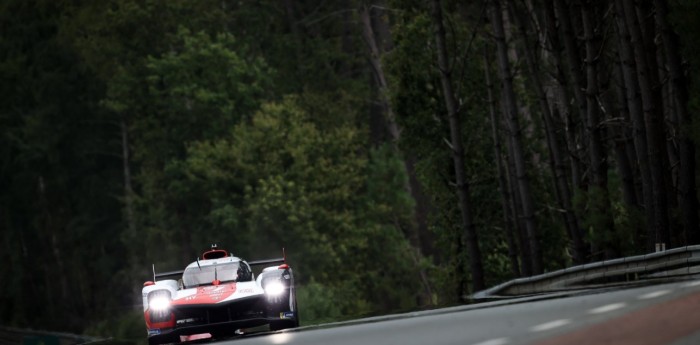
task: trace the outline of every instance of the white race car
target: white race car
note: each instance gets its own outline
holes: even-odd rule
[[[181,271],[154,274],[154,281],[146,281],[142,291],[144,314],[150,345],[178,342],[194,335],[202,335],[214,338],[233,335],[245,328],[250,328],[268,324],[271,331],[297,327],[299,323],[292,268],[286,263],[284,258],[247,262],[213,245],[211,250],[204,252],[202,256]],[[256,278],[250,267],[257,265],[276,265],[264,268]]]

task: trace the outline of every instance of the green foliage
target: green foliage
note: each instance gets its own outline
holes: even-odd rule
[[[192,33],[185,28],[179,28],[174,48],[159,57],[149,57],[146,66],[146,75],[144,79],[148,87],[148,94],[144,95],[149,101],[148,116],[135,119],[135,127],[142,129],[144,133],[154,133],[153,127],[164,129],[166,140],[156,139],[156,142],[166,141],[163,145],[152,148],[163,155],[169,156],[167,149],[177,143],[181,145],[193,140],[219,137],[231,126],[252,113],[258,107],[260,100],[264,99],[268,76],[270,72],[261,58],[241,56],[241,52],[245,52],[246,48],[239,45],[232,35],[224,33],[217,34],[213,37],[204,32]]]
[[[609,183],[612,203],[612,207],[611,211],[614,217],[616,236],[616,240],[623,256],[641,255],[645,253],[644,249],[646,241],[645,224],[645,219],[641,209],[628,205],[623,202],[621,181],[619,176],[612,171],[609,175]]]
[[[91,324],[85,329],[84,334],[103,338],[111,338],[115,344],[122,342],[126,344],[145,344],[146,342],[143,335],[147,333],[143,319],[143,313],[140,311],[131,311],[122,314],[118,314]]]
[[[458,302],[458,272],[469,267],[457,199],[444,100],[435,61],[434,30],[426,1],[388,1],[389,11],[373,6],[373,21],[387,20],[390,33],[382,60],[389,86],[390,105],[402,132],[398,143],[383,142],[383,113],[374,102],[379,98],[355,10],[365,3],[297,1],[290,7],[277,0],[229,2],[216,1],[126,0],[75,2],[8,0],[0,4],[0,195],[1,267],[0,321],[6,325],[73,331],[128,340],[143,337],[142,312],[130,310],[140,303],[140,282],[150,277],[151,262],[158,270],[181,269],[213,241],[250,260],[276,256],[285,248],[297,279],[302,323],[311,324]],[[459,110],[474,222],[479,236],[488,286],[512,278],[498,185],[481,53],[490,40],[483,34],[483,5],[443,1],[448,50]],[[570,265],[569,243],[557,204],[534,95],[519,73],[517,96],[523,109],[524,142],[546,270]],[[624,254],[640,251],[641,211],[621,203],[620,178],[611,172],[608,195],[599,190],[577,191],[573,202],[591,245],[603,249],[615,245]],[[681,1],[672,5],[674,23],[681,35],[694,89],[697,85],[697,40],[693,40],[696,2]],[[610,201],[616,233],[606,232],[601,217],[601,206]],[[423,248],[412,245],[414,230],[422,226]],[[418,184],[425,207],[408,192]],[[691,92],[691,109],[699,110],[698,92]]]
[[[454,303],[457,265],[468,267],[468,258],[464,252],[458,252],[458,243],[463,242],[460,216],[456,192],[453,185],[454,173],[449,147],[445,143],[450,134],[438,72],[435,63],[435,52],[427,42],[432,42],[434,33],[428,10],[405,5],[406,11],[399,16],[394,26],[395,48],[387,62],[392,84],[392,100],[403,129],[401,145],[403,149],[420,157],[416,165],[416,175],[427,191],[434,209],[430,222],[436,238],[436,246],[442,250],[434,259],[443,267],[433,272],[439,291],[439,304]],[[510,277],[504,233],[501,222],[497,177],[493,163],[493,150],[486,103],[481,101],[486,98],[481,64],[472,62],[483,41],[465,42],[462,38],[469,37],[473,28],[460,21],[465,18],[449,15],[454,11],[446,10],[448,21],[455,24],[447,39],[453,61],[451,66],[457,85],[457,97],[463,101],[459,114],[461,121],[466,160],[466,169],[470,185],[475,222],[482,248],[489,248],[483,259],[487,278],[491,284]],[[446,6],[459,6],[454,3]]]
[[[309,325],[325,323],[343,319],[343,314],[342,310],[344,306],[348,301],[342,299],[335,295],[335,289],[330,289],[323,285],[313,280],[297,288],[297,300],[300,305],[304,306],[303,312],[300,311],[300,323],[303,325]]]
[[[113,280],[109,273],[91,277],[89,272],[113,272],[120,269],[119,260],[104,254],[124,251],[121,243],[111,240],[119,235],[121,218],[119,201],[112,196],[119,194],[119,160],[109,152],[115,147],[113,141],[104,139],[116,136],[110,117],[97,106],[103,87],[80,64],[80,57],[57,37],[63,9],[52,1],[37,1],[31,4],[23,1],[10,1],[2,4],[0,19],[3,28],[0,38],[3,52],[0,56],[3,98],[0,102],[0,171],[0,231],[4,234],[0,257],[7,265],[0,273],[6,293],[1,299],[0,316],[4,325],[24,326],[52,324],[65,330],[80,330],[84,321],[101,313],[92,309],[98,300],[107,307],[120,303],[97,285],[111,284],[118,289],[125,288],[124,284]],[[34,313],[40,306],[42,313]],[[97,230],[102,236],[93,236]]]
[[[184,28],[179,28],[171,49],[158,57],[150,56],[143,61],[142,73],[125,79],[116,79],[115,89],[129,90],[128,94],[114,93],[107,103],[112,110],[130,114],[130,132],[134,161],[141,164],[135,176],[142,189],[135,201],[147,212],[138,212],[138,227],[125,234],[124,239],[134,251],[134,256],[147,251],[150,246],[165,243],[191,243],[191,234],[203,230],[200,219],[209,213],[208,197],[200,185],[190,184],[187,175],[186,148],[201,140],[215,140],[228,134],[230,128],[250,116],[257,108],[264,97],[270,71],[262,59],[252,56],[242,57],[246,48],[238,43],[230,34],[218,34],[211,36],[204,32],[192,33]],[[161,262],[167,265],[181,265],[195,255],[194,248],[188,248],[185,258]],[[180,247],[176,245],[158,254],[160,261],[164,255],[173,258],[183,257],[176,254]],[[129,92],[140,87],[142,92],[136,97]],[[146,241],[142,241],[144,233],[141,229],[145,229]]]
[[[586,230],[586,238],[591,244],[594,251],[591,255],[598,256],[602,255],[602,251],[608,248],[613,248],[618,251],[629,252],[631,236],[628,224],[632,221],[627,209],[618,204],[609,209],[603,208],[609,195],[596,187],[591,187],[586,191],[577,190],[574,197],[574,208],[579,215],[582,222],[581,226]],[[614,232],[609,230],[606,222],[607,218],[606,212],[611,212],[615,222],[624,227],[620,229],[616,228]]]
[[[302,283],[313,279],[321,283],[331,296],[342,296],[343,303],[333,303],[345,317],[367,313],[369,306],[387,304],[383,308],[412,303],[400,301],[412,296],[402,296],[403,291],[389,290],[384,294],[378,293],[377,288],[404,283],[416,278],[404,250],[408,244],[392,223],[406,217],[412,205],[406,196],[397,194],[406,178],[398,174],[400,161],[387,156],[387,148],[371,152],[363,148],[367,138],[353,126],[340,124],[322,130],[313,120],[322,114],[311,114],[301,109],[295,98],[291,97],[280,103],[265,104],[250,120],[235,127],[228,138],[222,141],[201,143],[190,147],[187,174],[193,183],[202,185],[211,199],[212,209],[208,217],[212,233],[236,243],[236,250],[246,257],[261,252],[272,253],[283,247],[287,249],[292,263],[299,267],[313,267],[313,271],[301,270],[298,274]],[[377,261],[392,266],[392,272],[405,272],[406,275],[386,276]],[[311,282],[308,288],[312,290],[318,286]],[[328,301],[319,301],[321,310]],[[411,294],[415,287],[407,290]]]

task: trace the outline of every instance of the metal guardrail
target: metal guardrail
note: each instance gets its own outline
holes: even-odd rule
[[[546,293],[605,286],[644,280],[679,277],[700,274],[700,245],[695,245],[642,255],[597,262],[568,268],[531,277],[515,279],[486,290],[473,294],[472,298],[476,300],[508,298]]]
[[[15,345],[19,344],[26,345],[74,345],[96,343],[101,342],[102,339],[93,337],[63,333],[40,331],[13,328],[0,326],[0,345]]]

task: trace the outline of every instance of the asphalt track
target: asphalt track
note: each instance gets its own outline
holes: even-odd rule
[[[471,306],[393,316],[343,324],[332,327],[310,328],[246,336],[212,342],[208,344],[247,345],[295,344],[314,345],[356,345],[360,344],[377,345],[491,345],[524,344],[540,345],[575,344],[657,345],[664,344],[683,345],[700,344],[700,280],[695,280],[623,289],[589,292],[579,295],[540,300],[522,300],[518,303],[495,303],[485,306]]]

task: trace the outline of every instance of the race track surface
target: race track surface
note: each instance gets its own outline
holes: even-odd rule
[[[700,280],[606,291],[590,292],[582,295],[494,306],[483,308],[447,312],[435,311],[424,313],[415,313],[389,320],[345,325],[328,328],[314,328],[255,335],[210,342],[209,344],[244,345],[281,344],[298,345],[353,345],[362,344],[385,345],[495,345],[518,344],[546,345],[567,344],[644,344],[653,345],[668,344],[681,345],[700,344]]]

